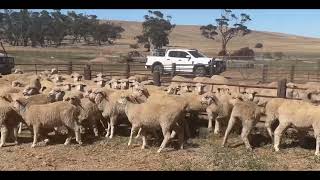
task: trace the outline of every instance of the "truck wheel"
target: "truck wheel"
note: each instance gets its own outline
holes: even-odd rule
[[[157,64],[153,66],[152,72],[157,71],[159,71],[162,76],[164,69],[162,65],[161,64]]]
[[[205,76],[206,75],[206,71],[205,67],[201,66],[197,67],[194,69],[194,75],[198,77]]]

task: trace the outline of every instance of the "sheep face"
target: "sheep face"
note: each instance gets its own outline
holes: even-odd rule
[[[127,81],[122,81],[120,84],[120,89],[124,90],[129,88],[129,82]]]
[[[50,74],[53,75],[54,74],[58,74],[58,70],[55,68],[51,69],[51,70]]]
[[[201,98],[201,101],[200,99],[201,104],[208,105],[208,106],[216,102],[216,99],[214,94],[210,93],[209,93],[205,95]]]
[[[169,86],[167,90],[167,94],[172,94],[177,95],[179,90],[180,90],[180,87],[178,86]]]
[[[196,94],[201,95],[204,93],[204,87],[206,86],[200,83],[197,83],[194,91]]]
[[[49,93],[49,97],[51,101],[51,102],[58,101],[62,101],[65,94],[65,92],[60,90],[51,90]]]
[[[185,93],[190,92],[191,92],[191,88],[190,90],[191,86],[190,84],[182,84],[181,87],[181,92]]]
[[[84,87],[87,85],[83,84],[78,84],[77,86],[76,84],[76,89],[79,91],[84,92]]]
[[[39,90],[33,87],[28,87],[24,89],[22,93],[24,96],[29,96],[39,94]]]

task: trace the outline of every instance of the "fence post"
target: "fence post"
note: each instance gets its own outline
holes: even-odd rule
[[[91,66],[89,64],[85,64],[87,65],[84,67],[84,79],[87,80],[91,80]]]
[[[153,74],[153,79],[154,85],[159,86],[161,86],[161,81],[159,80],[161,80],[160,76],[160,72],[158,71],[154,71]]]
[[[126,77],[127,78],[131,77],[130,76],[130,65],[127,61],[125,69]]]
[[[37,64],[35,64],[35,71],[37,75]]]
[[[263,64],[262,69],[262,83],[268,82],[267,81],[268,67],[268,65],[267,64]]]
[[[287,85],[286,87],[287,81],[286,79],[283,79],[279,81],[278,82],[277,96],[280,98],[286,98],[286,91]]]
[[[320,60],[318,60],[317,63],[317,69],[318,67],[317,72],[317,78],[315,79],[319,80],[320,72]]]
[[[209,64],[210,70],[210,76],[213,76],[215,72],[214,62],[213,58],[210,62],[210,66]]]
[[[72,73],[72,61],[69,61],[67,71],[70,76]]]
[[[174,77],[176,73],[176,63],[172,63],[172,66],[171,77]]]
[[[294,82],[295,66],[296,65],[292,65],[291,67],[290,74],[290,82]]]

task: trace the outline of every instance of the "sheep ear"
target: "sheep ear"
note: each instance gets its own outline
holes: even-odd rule
[[[43,86],[40,91],[42,92],[46,89],[48,88],[45,86]]]

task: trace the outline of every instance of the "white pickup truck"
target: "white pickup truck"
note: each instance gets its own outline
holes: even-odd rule
[[[164,56],[147,56],[147,61],[145,67],[146,69],[150,69],[152,71],[158,71],[161,73],[168,72],[172,71],[172,64],[175,63],[177,72],[188,72],[193,73],[197,76],[204,76],[210,73],[209,65],[212,63],[213,67],[213,74],[218,74],[226,70],[226,64],[224,60],[211,58],[207,57],[198,51],[194,49],[170,49],[166,51]]]

